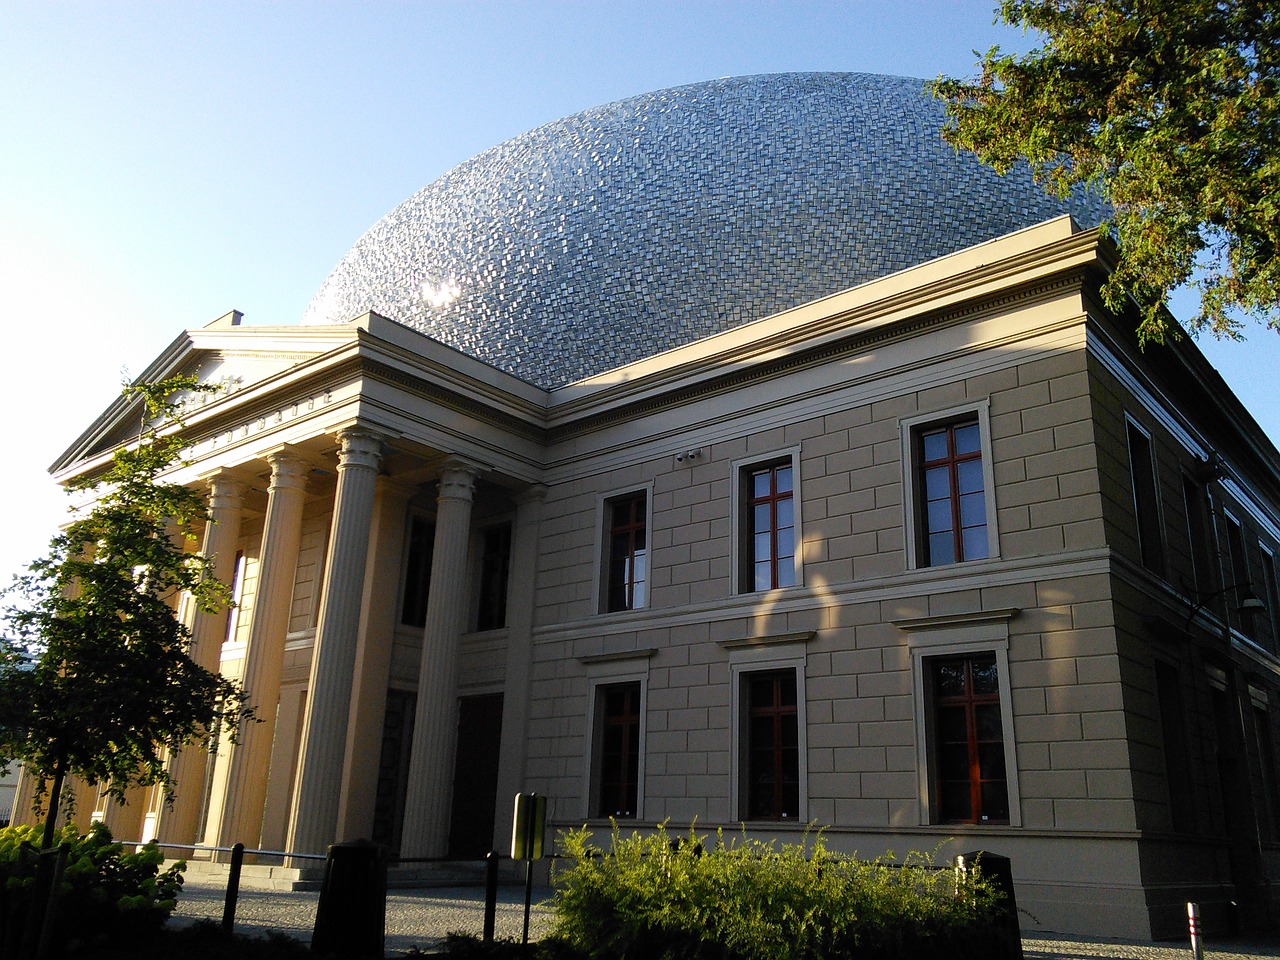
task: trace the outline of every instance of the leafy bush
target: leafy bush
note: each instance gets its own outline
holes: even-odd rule
[[[56,909],[61,922],[57,925],[63,950],[73,950],[82,945],[135,938],[158,929],[173,911],[181,887],[184,864],[181,860],[162,872],[163,855],[155,844],[147,844],[136,852],[126,853],[104,825],[95,823],[83,837],[74,826],[65,827],[55,838],[55,843],[69,848]],[[0,829],[0,876],[10,917],[21,918],[28,913],[37,887],[34,851],[40,840],[42,827],[14,826]],[[24,853],[23,843],[31,844]]]
[[[901,864],[890,856],[865,862],[827,850],[821,834],[780,848],[743,837],[727,842],[720,832],[711,846],[693,832],[674,843],[663,826],[651,834],[622,836],[615,826],[608,852],[593,846],[585,828],[561,836],[573,867],[556,877],[555,919],[549,948],[568,947],[585,957],[630,960],[829,960],[836,958],[984,958],[1001,955],[1003,934],[994,919],[995,894],[982,880],[938,868],[930,857],[914,854]]]
[[[317,960],[305,942],[276,931],[257,936],[225,933],[215,920],[202,920],[176,929],[166,927],[145,938],[115,945],[93,953],[93,960],[212,960]]]

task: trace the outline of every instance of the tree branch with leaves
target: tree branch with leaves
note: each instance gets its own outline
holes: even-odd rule
[[[1060,197],[1084,185],[1099,189],[1114,209],[1108,228],[1119,245],[1121,260],[1103,290],[1108,307],[1119,314],[1132,296],[1140,307],[1139,340],[1161,342],[1172,331],[1160,306],[1174,288],[1189,284],[1200,290],[1200,311],[1189,320],[1190,329],[1238,339],[1246,316],[1280,331],[1280,10],[1272,0],[1002,0],[997,19],[1042,35],[1044,45],[1024,55],[1005,54],[995,46],[982,58],[978,80],[938,78],[931,90],[948,103],[947,141],[1003,173],[1024,160],[1038,181]]]
[[[140,401],[142,423],[137,441],[117,449],[103,474],[70,482],[68,491],[92,491],[93,505],[52,539],[48,554],[33,563],[9,591],[0,668],[0,763],[18,759],[37,782],[37,805],[47,804],[46,845],[51,838],[64,784],[69,775],[106,787],[107,794],[122,802],[129,787],[161,784],[171,800],[174,785],[167,771],[167,757],[189,743],[234,730],[250,716],[240,686],[197,665],[188,655],[191,636],[175,608],[183,592],[199,610],[212,612],[230,603],[228,588],[212,575],[210,559],[184,548],[196,538],[195,525],[209,517],[201,494],[164,478],[183,459],[181,398],[210,389],[185,376],[154,383],[126,387],[124,396]]]

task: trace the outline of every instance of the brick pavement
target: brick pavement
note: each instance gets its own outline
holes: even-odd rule
[[[399,956],[414,946],[427,951],[442,943],[447,933],[458,931],[480,935],[483,927],[483,890],[472,887],[390,890],[387,899],[385,944],[388,957]],[[1151,942],[1120,940],[1100,940],[1039,933],[1023,937],[1025,960],[1188,960],[1191,954],[1186,942]],[[314,891],[286,892],[241,888],[236,931],[248,933],[276,930],[309,941],[313,925],[318,894]],[[222,918],[224,887],[207,879],[188,878],[174,916],[176,922]],[[1206,944],[1205,960],[1255,960],[1259,958],[1280,958],[1280,937],[1275,940]],[[520,939],[523,919],[523,887],[503,886],[499,891],[495,933],[499,938]],[[549,923],[549,911],[538,904],[550,897],[550,889],[542,886],[534,890],[534,907],[531,919],[531,939],[539,936]]]

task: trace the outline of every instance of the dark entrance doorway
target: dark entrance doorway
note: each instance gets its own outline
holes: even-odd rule
[[[459,717],[449,844],[449,856],[459,858],[481,857],[492,848],[496,809],[496,794],[501,737],[503,698],[502,694],[462,697],[459,702]]]
[[[407,787],[416,702],[416,696],[413,692],[389,689],[387,693],[372,833],[372,840],[385,846],[393,857],[399,854]]]

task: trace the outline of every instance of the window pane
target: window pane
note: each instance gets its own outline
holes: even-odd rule
[[[794,559],[791,557],[780,559],[777,569],[777,583],[778,587],[788,587],[796,585],[795,576]]]
[[[969,758],[967,744],[960,743],[946,745],[940,748],[939,755],[939,769],[941,777],[948,780],[967,779],[969,772]]]
[[[791,560],[794,556],[794,547],[793,540],[794,530],[791,526],[777,530],[777,557],[779,561],[779,566],[782,566],[784,561]]]
[[[756,505],[753,509],[753,532],[769,531],[772,527],[770,505],[767,503]]]
[[[758,591],[768,590],[772,589],[772,564],[769,560],[755,563],[754,589]]]
[[[758,498],[767,497],[771,493],[770,484],[772,474],[771,470],[767,469],[756,472],[752,474],[753,486],[753,497]]]
[[[925,461],[930,462],[948,457],[947,430],[939,430],[922,435],[922,442]]]
[[[929,501],[927,508],[927,514],[928,532],[933,533],[946,532],[952,530],[952,518],[951,504],[949,499]]]
[[[936,689],[939,696],[943,697],[962,696],[965,692],[965,677],[963,663],[958,661],[949,661],[937,665],[936,678]]]
[[[1002,734],[1002,727],[999,705],[977,705],[974,709],[977,739],[981,741],[1000,741]]]
[[[969,783],[966,781],[962,783],[942,783],[940,802],[940,813],[943,820],[953,822],[972,822],[972,804]]]
[[[982,463],[980,459],[961,461],[956,464],[958,491],[961,494],[979,493],[983,490]]]
[[[925,471],[925,484],[926,500],[949,499],[951,491],[950,477],[948,467],[940,467],[930,468]]]
[[[774,727],[773,718],[771,714],[752,718],[750,725],[749,735],[751,739],[751,750],[756,751],[770,753],[774,746]],[[763,774],[770,771],[762,771]]]
[[[770,533],[766,532],[757,534],[754,538],[753,549],[753,559],[759,562],[766,562],[772,559],[772,539]]]
[[[794,525],[794,503],[791,498],[776,501],[776,522],[778,527],[789,527]]]
[[[1005,756],[1002,742],[979,744],[979,753],[980,776],[985,781],[998,780],[1003,782],[1005,778]]]
[[[988,557],[988,545],[986,527],[982,526],[964,530],[962,534],[964,556],[964,560],[973,560],[984,559]]]
[[[775,468],[776,484],[776,493],[788,493],[792,491],[792,468],[788,465],[781,465]]]
[[[975,453],[980,450],[980,432],[977,422],[954,427],[955,445],[956,456]]]
[[[1008,795],[1006,782],[1002,780],[996,782],[984,783],[981,788],[981,797],[983,808],[982,821],[990,821],[1007,822],[1009,818]]]
[[[997,695],[999,691],[997,667],[994,658],[989,659],[975,659],[971,661],[971,672],[973,684],[973,693],[983,695]]]
[[[934,534],[929,537],[929,562],[934,565],[952,563],[956,561],[953,538],[949,532],[942,534]]]
[[[962,527],[970,527],[985,525],[985,496],[979,489],[979,492],[964,495],[960,497],[960,518]]]

